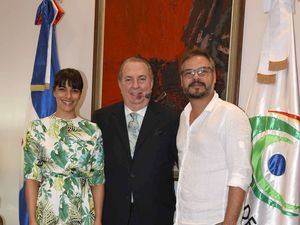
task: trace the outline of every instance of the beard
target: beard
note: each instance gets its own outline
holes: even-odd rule
[[[200,99],[209,95],[211,91],[212,87],[211,85],[207,85],[203,82],[195,80],[193,82],[188,85],[188,87],[183,88],[183,92],[186,96],[187,98],[192,99]],[[191,89],[194,85],[202,85],[204,89],[203,91],[196,91],[192,92]]]

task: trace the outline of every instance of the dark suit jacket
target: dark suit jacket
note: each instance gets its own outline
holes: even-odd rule
[[[172,173],[173,166],[177,160],[176,137],[178,122],[178,116],[156,103],[150,102],[147,108],[136,145],[135,151],[133,159],[131,158],[124,107],[124,103],[118,103],[114,105],[95,111],[92,117],[92,121],[96,122],[102,131],[105,163],[105,174],[106,178],[105,187],[105,196],[103,214],[103,225],[127,225],[130,213],[131,193],[133,193],[135,208],[141,225],[172,225],[175,208],[175,202],[174,185]]]

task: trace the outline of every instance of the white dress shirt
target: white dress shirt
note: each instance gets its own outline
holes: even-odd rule
[[[246,191],[251,181],[252,170],[250,163],[251,141],[251,127],[247,116],[236,106],[220,99],[216,92],[213,98],[202,113],[195,119],[191,125],[189,123],[191,108],[190,102],[181,114],[179,129],[177,135],[177,145],[179,157],[179,176],[177,194],[177,203],[176,210],[175,225],[213,225],[223,221],[226,209],[228,192],[229,186],[239,187]]]

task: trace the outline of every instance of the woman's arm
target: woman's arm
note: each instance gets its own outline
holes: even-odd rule
[[[104,193],[104,185],[102,184],[98,184],[100,185],[95,185],[91,186],[91,189],[93,197],[95,210],[95,220],[94,225],[102,225],[102,211],[103,207]]]
[[[25,191],[26,203],[28,211],[29,221],[29,225],[37,225],[36,218],[36,213],[37,199],[39,186],[39,182],[35,180],[29,179],[28,178],[25,182]]]

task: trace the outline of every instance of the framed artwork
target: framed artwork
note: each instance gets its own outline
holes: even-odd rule
[[[245,0],[124,0],[100,0],[96,2],[95,27],[94,52],[93,85],[92,111],[103,106],[112,104],[121,100],[121,95],[118,87],[117,78],[119,67],[123,60],[129,57],[139,55],[150,61],[154,74],[154,86],[152,94],[152,100],[168,106],[176,111],[181,112],[187,101],[181,90],[178,67],[179,58],[186,48],[198,47],[208,49],[211,53],[216,63],[217,81],[215,89],[223,99],[237,104],[238,100],[241,57]]]

